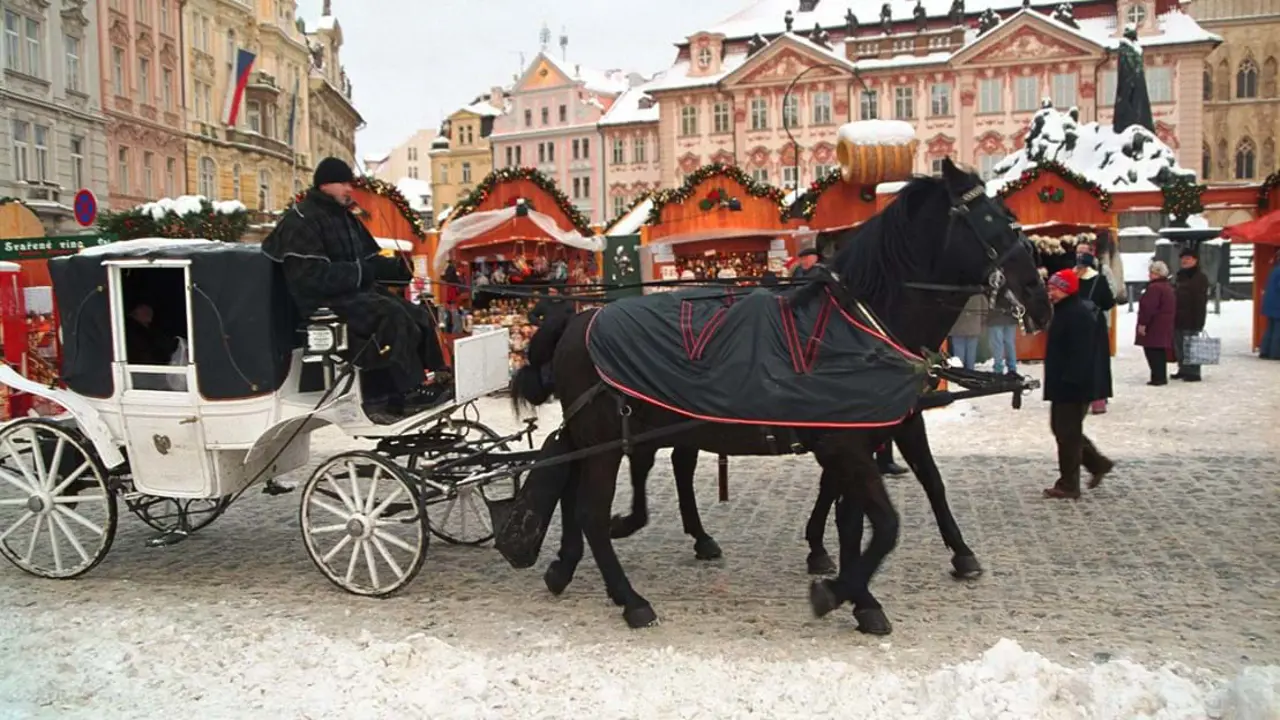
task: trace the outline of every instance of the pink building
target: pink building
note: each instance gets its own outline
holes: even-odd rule
[[[97,0],[102,104],[106,119],[110,198],[112,206],[117,210],[162,197],[174,197],[183,193],[186,185],[185,138],[183,131],[182,71],[180,35],[181,10],[179,0]]]
[[[651,191],[658,189],[661,172],[661,156],[658,132],[661,110],[643,84],[622,93],[599,122],[603,143],[604,184],[606,191],[605,223],[609,222],[621,215],[636,199]]]
[[[608,190],[626,198],[645,185],[675,186],[690,172],[709,162],[736,163],[757,179],[785,186],[806,185],[835,167],[836,128],[842,123],[863,119],[899,119],[913,123],[920,141],[915,170],[930,173],[946,155],[976,168],[986,176],[1008,154],[1020,148],[1032,116],[1046,96],[1059,108],[1078,107],[1081,122],[1109,119],[1115,93],[1116,53],[1121,28],[1130,22],[1137,27],[1146,63],[1146,77],[1159,137],[1178,151],[1181,166],[1197,167],[1202,138],[1202,83],[1204,59],[1221,40],[1177,9],[1177,0],[1087,0],[1057,11],[1060,1],[984,0],[928,0],[885,3],[861,18],[847,9],[850,4],[818,0],[760,0],[743,11],[681,43],[674,67],[642,89],[660,108],[657,119],[602,125],[606,145],[657,132],[657,167],[630,168]]]
[[[594,222],[603,222],[608,219],[602,190],[604,186],[601,159],[605,157],[598,123],[621,94],[643,79],[635,75],[628,76],[619,70],[597,71],[556,59],[541,51],[511,90],[505,114],[495,119],[492,141],[494,168],[522,166],[535,167],[555,181],[578,208]]]

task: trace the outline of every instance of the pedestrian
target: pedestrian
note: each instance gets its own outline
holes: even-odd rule
[[[1186,342],[1203,332],[1206,321],[1210,283],[1208,277],[1199,266],[1197,254],[1193,249],[1187,248],[1180,252],[1180,265],[1175,284],[1175,352],[1179,361],[1179,370],[1171,377],[1188,382],[1199,382],[1202,378],[1200,366],[1185,363]]]
[[[983,332],[984,316],[989,308],[989,302],[984,294],[976,294],[969,299],[952,329],[950,335],[952,354],[961,359],[964,369],[971,371],[975,369],[977,358],[979,338]]]
[[[1270,274],[1263,291],[1262,300],[1262,314],[1266,321],[1266,327],[1260,348],[1260,357],[1264,359],[1280,360],[1280,260],[1277,260]]]
[[[1091,404],[1091,413],[1096,414],[1106,413],[1107,401],[1113,394],[1111,370],[1110,338],[1109,334],[1110,314],[1116,303],[1114,291],[1105,266],[1100,270],[1097,256],[1089,244],[1081,244],[1077,249],[1076,273],[1080,279],[1079,295],[1094,304],[1099,314],[1099,320],[1108,332],[1107,343],[1097,348],[1100,366],[1105,375],[1102,397]]]
[[[1114,463],[1100,453],[1082,429],[1091,402],[1102,396],[1103,375],[1096,346],[1107,341],[1106,327],[1099,322],[1096,308],[1079,294],[1079,278],[1074,269],[1064,269],[1050,277],[1047,290],[1054,305],[1054,317],[1048,329],[1044,370],[1044,399],[1050,403],[1050,424],[1058,449],[1059,478],[1053,486],[1042,491],[1045,497],[1053,499],[1078,499],[1080,495],[1080,469],[1082,465],[1090,474],[1089,489],[1096,488],[1114,467]]]
[[[1016,343],[1018,327],[1018,322],[1010,312],[997,308],[993,308],[986,317],[988,342],[993,356],[993,370],[997,375],[1006,373],[1006,366],[1008,375],[1017,375],[1017,348]]]
[[[1150,372],[1149,386],[1162,386],[1168,384],[1167,365],[1174,341],[1174,324],[1176,309],[1175,293],[1169,282],[1169,269],[1163,261],[1155,261],[1150,264],[1148,284],[1140,299],[1136,333],[1136,345],[1143,347]]]
[[[800,251],[797,257],[798,261],[796,266],[791,275],[792,280],[809,279],[815,277],[819,273],[819,269],[822,265],[823,257],[819,251],[815,248],[809,247]]]

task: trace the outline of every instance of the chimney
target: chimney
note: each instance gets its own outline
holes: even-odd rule
[[[575,64],[575,78],[579,78],[581,74],[581,68],[580,64]]]
[[[492,86],[489,101],[492,106],[498,109],[502,109],[504,106],[504,91],[502,87],[498,86]]]

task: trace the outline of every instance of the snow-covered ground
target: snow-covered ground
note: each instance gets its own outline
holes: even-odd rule
[[[697,564],[678,529],[665,460],[654,469],[652,526],[617,546],[634,584],[654,602],[664,624],[647,631],[627,631],[605,597],[589,554],[567,595],[553,600],[541,586],[540,571],[514,572],[490,550],[433,545],[423,573],[402,595],[381,602],[347,596],[326,583],[307,560],[297,535],[296,500],[251,494],[213,526],[167,551],[142,547],[147,533],[129,516],[108,560],[83,579],[62,583],[29,578],[0,565],[0,718],[561,718],[1047,718],[1132,718],[1274,720],[1280,717],[1280,503],[1274,482],[1280,365],[1249,356],[1250,303],[1230,302],[1209,319],[1209,333],[1223,339],[1223,364],[1205,369],[1205,383],[1148,389],[1141,353],[1132,346],[1134,314],[1120,310],[1115,399],[1108,414],[1088,419],[1086,429],[1121,466],[1114,479],[1078,503],[1051,503],[1037,497],[1053,468],[1046,408],[1036,395],[1016,414],[1004,398],[960,403],[928,413],[931,437],[957,516],[989,572],[975,584],[956,584],[941,575],[946,561],[925,502],[909,478],[891,483],[903,520],[903,539],[874,586],[896,624],[894,636],[877,640],[854,633],[847,611],[814,621],[806,608],[799,525],[812,500],[816,468],[808,457],[733,461],[731,502],[714,502],[714,458],[704,455],[700,469],[703,516],[726,550],[725,561]],[[483,420],[504,429],[517,427],[503,399],[484,400]],[[317,459],[355,444],[324,430],[312,443]],[[543,408],[543,431],[555,427],[558,409]]]

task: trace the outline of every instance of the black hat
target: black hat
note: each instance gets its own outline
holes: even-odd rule
[[[313,186],[318,187],[331,183],[349,183],[354,181],[354,175],[350,166],[341,159],[334,157],[327,157],[319,163],[315,171],[313,179]]]
[[[1183,248],[1180,252],[1179,257],[1190,257],[1198,259],[1198,255],[1195,249],[1189,247]]]
[[[809,247],[802,250],[798,253],[798,257],[815,256],[820,260],[822,259],[822,255],[817,249],[812,247]]]

